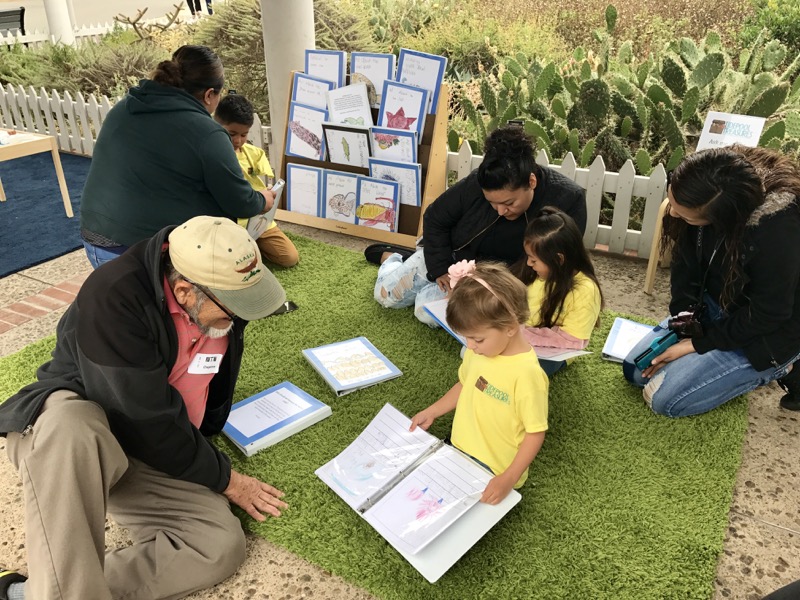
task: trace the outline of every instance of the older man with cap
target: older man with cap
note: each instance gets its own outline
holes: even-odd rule
[[[220,217],[197,217],[131,247],[124,255],[93,272],[59,323],[52,359],[38,369],[37,380],[0,405],[0,433],[6,435],[8,455],[20,474],[24,495],[29,579],[0,567],[0,600],[82,600],[179,598],[217,583],[235,572],[245,557],[245,540],[239,520],[231,512],[229,502],[238,505],[257,520],[280,515],[283,493],[268,484],[232,470],[229,459],[205,437],[219,432],[229,414],[243,350],[243,331],[247,321],[265,317],[283,305],[286,293],[262,263],[258,248],[244,228]],[[105,552],[104,540],[105,513],[131,532],[134,544]]]

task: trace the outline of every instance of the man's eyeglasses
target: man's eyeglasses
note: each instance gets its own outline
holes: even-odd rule
[[[232,320],[236,319],[236,315],[216,300],[212,293],[206,287],[196,283],[184,277],[183,279],[197,288],[214,304],[222,311]]]

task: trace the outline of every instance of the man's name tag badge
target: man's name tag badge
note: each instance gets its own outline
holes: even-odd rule
[[[194,358],[188,369],[188,374],[206,374],[219,372],[220,365],[222,361],[223,355],[221,354],[206,354],[198,353]]]

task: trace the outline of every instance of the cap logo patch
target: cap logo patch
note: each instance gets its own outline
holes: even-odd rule
[[[256,268],[258,264],[258,260],[254,253],[251,253],[239,259],[237,258],[235,271],[239,273],[246,273],[251,271]],[[246,264],[243,268],[239,266],[246,262]]]

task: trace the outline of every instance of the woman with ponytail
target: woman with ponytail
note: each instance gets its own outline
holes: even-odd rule
[[[94,149],[92,162],[81,200],[81,234],[87,254],[94,267],[116,257],[134,243],[149,238],[166,226],[185,222],[194,216],[207,215],[234,219],[254,216],[271,208],[274,198],[271,191],[256,192],[244,178],[227,131],[211,118],[220,98],[224,82],[223,66],[217,55],[206,46],[182,46],[170,58],[158,64],[150,79],[144,79],[112,108],[105,119]]]

